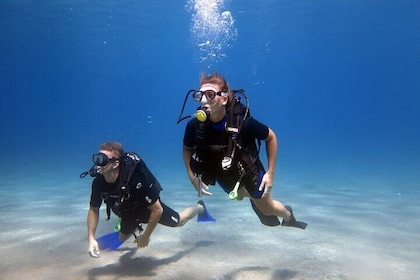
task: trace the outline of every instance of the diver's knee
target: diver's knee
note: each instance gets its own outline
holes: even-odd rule
[[[125,234],[121,232],[120,232],[118,237],[119,241],[123,242],[127,240],[131,235],[132,234]]]
[[[185,225],[188,220],[186,219],[180,218],[180,220],[177,226],[177,227],[181,227]]]

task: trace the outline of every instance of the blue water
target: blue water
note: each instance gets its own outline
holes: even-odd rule
[[[275,195],[281,201],[290,202],[313,229],[272,239],[265,235],[286,231],[282,229],[257,228],[264,241],[263,249],[243,237],[251,252],[244,270],[234,261],[232,271],[223,271],[221,261],[232,258],[225,242],[217,247],[218,240],[228,240],[227,232],[239,230],[226,220],[226,208],[241,222],[240,229],[251,235],[253,230],[245,225],[256,222],[247,205],[234,207],[220,192],[210,204],[219,216],[217,226],[204,229],[221,238],[210,240],[197,225],[188,225],[198,232],[197,244],[220,249],[209,267],[218,268],[221,274],[201,276],[215,279],[252,279],[262,273],[270,279],[385,279],[409,279],[418,272],[413,266],[419,251],[409,245],[413,241],[418,242],[419,218],[417,218],[420,180],[420,31],[420,4],[413,0],[389,1],[271,1],[205,0],[161,1],[20,1],[0,0],[0,88],[2,104],[0,120],[2,154],[0,161],[1,224],[7,224],[10,217],[20,222],[5,232],[1,243],[23,246],[15,236],[40,235],[38,239],[28,239],[49,252],[62,248],[49,240],[67,229],[72,233],[62,245],[78,243],[73,252],[82,263],[86,261],[85,218],[88,202],[90,179],[79,180],[78,175],[90,167],[90,157],[102,142],[115,140],[123,143],[126,149],[136,151],[143,157],[165,187],[164,200],[179,210],[197,199],[183,168],[181,149],[185,122],[176,125],[184,97],[188,90],[198,88],[199,73],[217,71],[226,76],[232,88],[245,90],[250,99],[252,115],[275,130],[279,143]],[[359,275],[351,266],[352,250],[330,249],[330,244],[367,249],[353,240],[359,233],[360,239],[376,240],[375,248],[405,248],[407,254],[372,250],[369,260],[377,270],[361,269]],[[263,252],[276,255],[278,251],[270,248],[283,248],[287,253],[282,268],[273,269],[277,264],[255,265]],[[153,267],[156,259],[155,277],[173,279],[159,265],[168,263],[160,252],[146,251],[150,256],[146,263]],[[75,279],[116,272],[111,268],[107,271],[87,271],[82,268],[72,274]],[[289,237],[311,248],[311,258],[289,245]],[[38,279],[55,278],[55,273],[43,270],[31,275]],[[182,245],[188,244],[190,229],[175,229],[182,239]],[[175,265],[184,279],[197,279],[196,275]],[[8,260],[8,267],[19,266],[27,260],[16,257]],[[171,239],[170,230],[163,228],[157,234]],[[395,245],[396,235],[406,234],[399,247]],[[337,232],[329,223],[330,219],[342,224]],[[385,262],[390,271],[380,273],[380,262]],[[333,252],[341,252],[342,262],[335,262]],[[190,99],[186,110],[192,114],[195,105]],[[165,251],[165,239],[155,245]],[[76,263],[67,255],[60,262]],[[18,279],[11,268],[6,276]],[[50,267],[41,261],[32,267]],[[90,261],[87,270],[100,264]],[[180,246],[175,237],[170,246]],[[380,238],[374,235],[392,230]],[[400,221],[397,231],[392,221]],[[319,266],[327,268],[322,273],[317,270]],[[240,271],[251,273],[247,278]],[[181,262],[187,253],[175,261]],[[108,265],[116,262],[110,257]],[[336,238],[336,243],[327,241]]]

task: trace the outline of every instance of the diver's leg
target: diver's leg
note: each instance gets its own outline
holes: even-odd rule
[[[272,199],[272,197],[270,193],[267,194],[267,195],[261,198],[251,198],[255,205],[263,214],[268,216],[272,215],[276,216],[281,217],[286,221],[289,221],[291,217],[291,213],[286,209],[284,205],[280,202]]]
[[[302,229],[306,229],[307,223],[296,220],[294,216],[292,208],[289,206],[285,206],[280,202],[272,199],[271,194],[267,194],[264,198],[259,198],[257,199],[253,198],[252,201],[257,208],[266,216],[278,216],[283,217],[282,226],[294,227]],[[271,224],[266,224],[269,225]]]
[[[118,238],[121,242],[125,242],[126,240],[132,236],[132,234],[125,234],[120,232]]]
[[[200,213],[201,213],[205,210],[204,209],[203,205],[199,204],[197,204],[197,205],[185,208],[186,209],[183,209],[179,215],[180,216],[180,220],[178,226],[182,226],[191,219]]]
[[[133,216],[129,216],[131,217],[125,217],[121,219],[121,227],[119,233],[118,239],[123,242],[125,241],[132,236],[132,235],[137,228],[138,227],[138,223],[135,217]]]
[[[237,200],[239,201],[243,200],[244,197],[250,197],[250,195],[246,188],[242,187],[240,189],[239,187]]]

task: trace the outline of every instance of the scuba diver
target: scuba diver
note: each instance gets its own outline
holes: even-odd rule
[[[271,192],[273,186],[277,149],[277,141],[275,133],[268,127],[250,116],[248,99],[243,90],[231,90],[225,78],[216,72],[209,75],[202,73],[199,90],[190,90],[185,97],[184,104],[179,117],[178,123],[187,118],[193,117],[186,125],[183,141],[183,158],[189,179],[197,191],[210,196],[208,185],[213,185],[217,182],[232,200],[241,200],[245,197],[249,197],[252,206],[263,225],[274,226],[280,225],[279,217],[283,218],[281,225],[306,229],[307,223],[296,221],[291,206],[285,206],[280,202],[272,199]],[[195,101],[200,102],[196,114],[183,117],[183,113],[187,99],[191,94]],[[265,141],[268,163],[266,171],[259,157],[259,153],[261,141]],[[241,96],[245,99],[247,105],[241,104]]]
[[[198,214],[202,221],[206,219],[206,210],[204,204],[200,199],[197,205],[186,208],[179,213],[164,204],[160,197],[161,185],[147,167],[145,163],[137,154],[130,152],[124,153],[122,144],[115,142],[106,142],[100,146],[99,153],[93,154],[92,159],[94,164],[90,170],[81,174],[81,179],[88,174],[94,177],[87,218],[88,238],[88,251],[91,257],[100,257],[100,249],[116,249],[133,234],[138,248],[142,248],[148,246],[152,234],[158,223],[171,227],[183,226],[189,220]],[[107,206],[107,221],[110,217],[111,210],[121,219],[116,227],[114,232],[95,239],[95,234],[99,218],[99,210],[103,200]],[[146,223],[147,227],[143,230],[142,223]],[[136,236],[137,229],[141,235]]]

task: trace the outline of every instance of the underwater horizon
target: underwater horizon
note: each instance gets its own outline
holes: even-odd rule
[[[407,258],[400,254],[387,258],[386,263],[403,262],[388,279],[408,279],[419,270],[410,266],[419,256],[409,244],[413,240],[418,243],[415,233],[420,227],[420,220],[415,216],[420,184],[420,31],[420,3],[414,0],[390,1],[284,1],[187,0],[181,1],[53,1],[1,0],[0,5],[0,66],[2,101],[0,117],[2,156],[0,160],[0,179],[1,209],[19,221],[26,221],[18,207],[31,211],[30,205],[34,205],[33,220],[45,222],[44,229],[54,231],[61,215],[76,223],[69,230],[80,235],[77,248],[84,251],[86,231],[85,224],[91,178],[79,179],[79,174],[91,167],[91,156],[104,141],[120,141],[127,151],[136,151],[163,184],[165,200],[182,208],[196,198],[185,171],[182,159],[182,140],[186,121],[176,124],[187,92],[198,87],[200,74],[216,72],[224,75],[232,89],[245,89],[253,116],[273,129],[279,142],[275,182],[275,196],[281,200],[294,202],[299,212],[309,223],[308,229],[318,223],[326,235],[324,240],[340,236],[328,227],[328,217],[317,216],[328,212],[346,216],[380,214],[380,225],[374,231],[401,230],[408,234],[402,247],[408,249]],[[318,257],[306,261],[315,274],[288,274],[283,271],[270,274],[272,279],[315,279],[322,276],[315,273]],[[236,230],[227,222],[223,225],[224,214],[217,212],[223,219],[211,232],[219,236]],[[400,216],[394,218],[413,217],[400,229],[395,229],[386,213]],[[329,275],[330,279],[362,279],[347,275],[351,269],[344,268],[339,272]],[[8,228],[1,243],[17,244],[13,230]],[[391,237],[377,238],[377,247],[396,246]],[[10,279],[18,279],[11,268],[24,260],[8,260],[11,266],[6,270]],[[190,97],[183,115],[193,114],[197,105]],[[312,236],[301,233],[290,237],[311,244]],[[213,207],[230,209],[229,201],[213,200]],[[249,279],[218,275],[211,279]],[[385,274],[377,273],[373,277],[364,279],[381,279]],[[20,233],[27,233],[24,224],[18,224]],[[379,253],[374,251],[375,264],[379,263]],[[237,213],[238,219],[253,217]],[[265,165],[265,147],[260,153]],[[5,224],[10,217],[5,214],[1,221]],[[160,234],[169,234],[170,229],[161,229]],[[293,248],[287,248],[287,253],[294,257]],[[86,253],[77,251],[81,261]],[[176,279],[164,274],[160,279]],[[206,238],[199,234],[196,242]],[[57,219],[48,220],[53,212]],[[323,242],[316,245],[322,250]],[[340,228],[346,235],[350,231]],[[184,279],[189,279],[184,269]],[[82,271],[77,277],[85,277]]]

